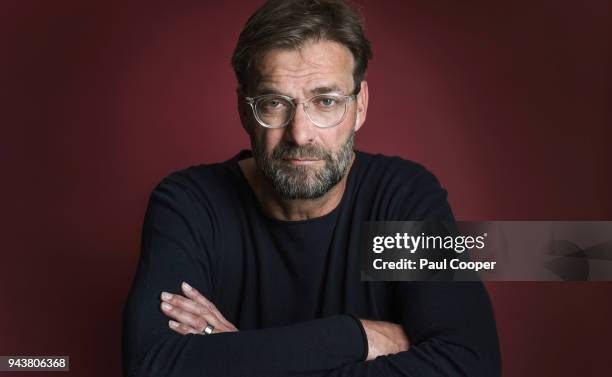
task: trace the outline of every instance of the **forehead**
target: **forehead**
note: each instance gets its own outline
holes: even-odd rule
[[[299,49],[292,50],[280,49],[274,49],[265,54],[259,62],[258,67],[259,79],[255,86],[256,91],[271,89],[288,92],[285,94],[308,92],[321,87],[335,87],[342,91],[348,91],[352,90],[354,60],[351,51],[343,45],[335,42],[321,40],[307,43]]]

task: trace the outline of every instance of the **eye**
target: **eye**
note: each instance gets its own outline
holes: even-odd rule
[[[339,99],[331,96],[326,96],[324,97],[320,97],[315,100],[315,104],[319,107],[324,108],[330,108],[334,107],[339,103]]]
[[[268,98],[270,99],[265,99],[260,102],[259,105],[263,111],[277,111],[285,109],[287,105],[285,101],[277,98]]]
[[[331,98],[326,98],[321,101],[321,103],[325,106],[333,106],[331,105],[335,104],[335,100]]]

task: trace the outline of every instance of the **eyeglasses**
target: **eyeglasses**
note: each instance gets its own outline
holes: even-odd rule
[[[274,94],[270,94],[253,97],[245,97],[246,102],[251,106],[255,117],[259,124],[267,128],[281,128],[290,123],[294,116],[296,111],[297,105],[303,104],[304,110],[309,120],[318,127],[323,128],[328,128],[336,126],[343,121],[347,113],[348,103],[356,98],[356,94],[349,95],[327,94],[317,95],[300,102],[289,96]]]

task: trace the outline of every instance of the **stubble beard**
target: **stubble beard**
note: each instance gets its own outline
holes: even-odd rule
[[[283,141],[273,149],[272,154],[267,154],[263,147],[263,143],[251,139],[251,144],[256,165],[273,188],[280,196],[286,199],[316,199],[321,197],[339,183],[346,173],[350,165],[353,156],[354,130],[347,138],[336,153],[332,153],[323,147],[315,145],[297,146]],[[284,159],[315,159],[324,161],[324,166],[294,165]]]

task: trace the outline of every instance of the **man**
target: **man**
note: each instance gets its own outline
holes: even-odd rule
[[[400,159],[352,151],[354,134],[365,124],[369,92],[364,76],[371,52],[358,15],[342,1],[269,1],[250,18],[240,36],[232,61],[238,80],[237,102],[242,125],[250,137],[252,148],[223,163],[197,166],[169,175],[153,192],[144,222],[141,259],[124,313],[124,371],[127,376],[490,376],[500,375],[498,340],[488,296],[481,283],[362,282],[360,278],[359,235],[363,221],[438,219],[454,220],[445,193],[434,176],[418,164]]]

